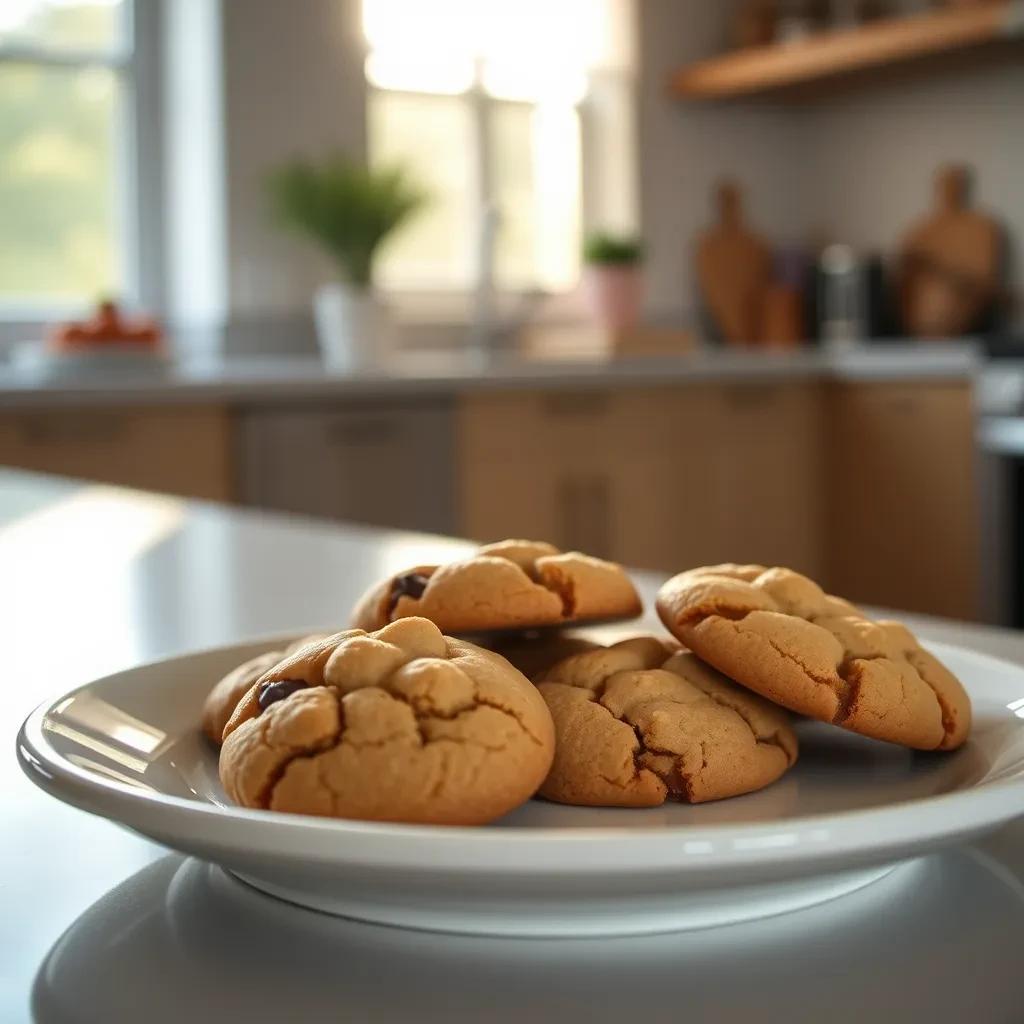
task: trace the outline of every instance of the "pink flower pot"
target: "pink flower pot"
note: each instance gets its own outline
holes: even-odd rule
[[[591,314],[600,326],[613,330],[624,330],[636,326],[640,319],[643,301],[643,278],[641,268],[633,265],[592,265],[585,268],[583,280],[585,300]]]

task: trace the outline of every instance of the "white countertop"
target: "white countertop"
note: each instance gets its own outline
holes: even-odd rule
[[[677,1021],[1008,1021],[1020,1019],[1018,950],[1024,945],[1024,824],[1018,823],[980,844],[914,862],[863,892],[795,914],[715,930],[626,940],[498,940],[416,933],[324,917],[260,895],[211,866],[174,854],[118,827],[56,802],[32,786],[16,768],[12,749],[16,728],[33,706],[92,678],[162,656],[266,634],[338,626],[365,585],[386,572],[466,550],[462,542],[240,511],[166,497],[22,474],[0,473],[0,615],[4,639],[4,688],[0,724],[8,748],[0,783],[4,819],[0,859],[0,1021],[34,1019],[41,1022],[166,1022],[319,1020],[428,1021],[610,1020]],[[959,643],[1024,663],[1024,638],[1016,632],[908,617],[923,636]],[[644,573],[641,586],[649,599],[659,577]]]
[[[57,373],[0,364],[0,408],[47,407],[57,405],[208,401],[242,403],[267,400],[445,396],[471,389],[494,388],[578,388],[634,386],[713,381],[771,381],[802,378],[875,379],[961,378],[972,375],[980,365],[979,353],[970,342],[912,344],[881,343],[833,353],[810,349],[791,352],[700,351],[689,354],[594,361],[572,360],[529,360],[505,357],[487,361],[472,353],[412,352],[395,358],[385,367],[353,373],[334,372],[313,358],[264,358],[179,362],[149,371]]]

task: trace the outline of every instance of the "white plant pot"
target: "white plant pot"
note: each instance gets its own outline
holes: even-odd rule
[[[314,311],[318,340],[324,362],[333,369],[356,370],[380,365],[389,354],[391,327],[388,310],[372,290],[355,288],[347,284],[335,282],[321,286],[314,296]]]

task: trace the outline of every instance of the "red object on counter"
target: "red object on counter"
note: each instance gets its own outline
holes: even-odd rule
[[[93,316],[87,320],[56,325],[50,332],[47,339],[47,346],[54,350],[77,350],[114,344],[137,346],[144,349],[159,350],[162,344],[162,333],[156,321],[149,317],[124,318],[115,302],[103,301],[98,306]]]

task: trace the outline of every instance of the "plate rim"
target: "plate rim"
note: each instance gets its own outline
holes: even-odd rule
[[[93,773],[66,759],[47,739],[42,722],[53,709],[77,694],[114,677],[204,655],[277,642],[292,634],[282,634],[168,656],[101,676],[41,702],[25,719],[15,738],[18,762],[30,780],[55,798],[133,828],[148,810],[165,814],[168,827],[191,820],[235,830],[229,844],[240,845],[246,836],[258,834],[281,856],[319,863],[356,863],[383,868],[408,864],[407,859],[381,856],[385,845],[403,848],[402,839],[428,843],[445,858],[420,864],[421,869],[495,871],[495,863],[481,862],[481,855],[501,847],[520,857],[526,848],[556,853],[540,861],[513,861],[517,872],[551,874],[568,848],[586,844],[603,854],[582,864],[577,860],[560,865],[570,874],[592,869],[634,871],[636,866],[618,859],[642,841],[648,852],[645,862],[676,870],[691,866],[723,868],[782,858],[795,864],[826,857],[840,849],[845,858],[914,840],[955,841],[958,835],[977,833],[1024,814],[1024,772],[961,790],[906,799],[893,804],[805,815],[778,821],[670,825],[640,832],[624,824],[570,828],[512,825],[499,828],[407,824],[288,814],[195,801],[150,789],[143,789]],[[952,651],[1024,677],[1024,666],[960,645],[928,641],[925,646],[938,652]],[[912,808],[933,811],[930,828],[908,828]],[[301,851],[286,848],[289,837],[307,840]]]

